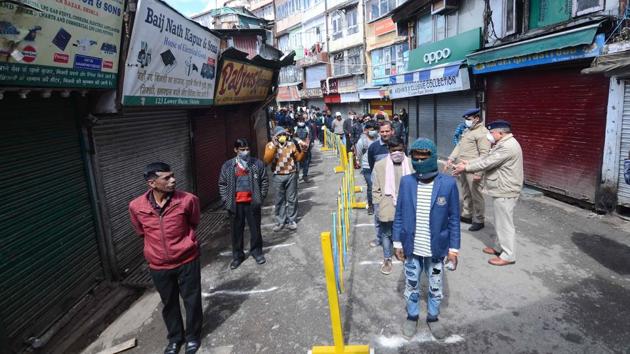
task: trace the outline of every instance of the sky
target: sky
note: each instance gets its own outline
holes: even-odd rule
[[[216,7],[215,4],[224,2],[224,0],[166,0],[166,2],[181,13],[186,16],[190,16],[205,11],[209,10]]]

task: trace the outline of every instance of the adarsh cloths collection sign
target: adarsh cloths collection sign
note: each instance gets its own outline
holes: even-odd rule
[[[64,87],[73,88],[115,88],[117,79],[119,48],[124,7],[124,0],[54,0],[44,1],[22,0],[23,7],[8,1],[0,1],[0,86]]]
[[[243,63],[227,59],[224,59],[216,89],[215,96],[215,105],[226,105],[250,102],[260,101],[266,98],[272,83],[273,70]]]
[[[123,105],[213,105],[217,61],[220,43],[218,38],[195,22],[189,20],[159,0],[140,0],[135,17],[133,30],[126,62],[125,76],[123,86]]]

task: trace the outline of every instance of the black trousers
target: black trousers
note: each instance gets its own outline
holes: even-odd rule
[[[167,328],[169,343],[188,341],[199,341],[201,338],[201,332],[203,321],[203,315],[201,295],[201,291],[200,262],[198,258],[177,268],[168,270],[151,270],[151,274],[154,283],[160,295],[163,305],[162,315]],[[186,328],[184,328],[179,299],[180,295],[183,300],[186,313]]]
[[[261,207],[252,207],[250,203],[236,203],[236,209],[234,213],[229,213],[231,224],[233,259],[244,259],[244,234],[245,222],[248,226],[250,231],[250,255],[257,256],[262,254],[263,241],[261,231]]]

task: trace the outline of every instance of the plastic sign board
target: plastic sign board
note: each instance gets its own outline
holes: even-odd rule
[[[216,69],[220,44],[220,40],[199,24],[188,19],[174,10],[164,2],[157,0],[140,0],[136,12],[129,50],[126,60],[126,67],[123,85],[123,105],[131,106],[160,105],[212,105],[216,78]]]

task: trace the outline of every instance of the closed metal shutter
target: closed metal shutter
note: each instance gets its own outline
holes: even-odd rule
[[[143,178],[144,167],[151,162],[164,162],[170,165],[175,173],[177,189],[192,192],[191,156],[188,117],[186,111],[147,111],[143,112],[129,112],[119,115],[101,117],[93,132],[97,159],[104,191],[107,217],[109,224],[106,231],[113,241],[119,270],[124,274],[132,272],[145,262],[143,256],[143,242],[132,229],[129,218],[128,205],[131,200],[147,191],[147,185]]]
[[[470,91],[447,93],[436,95],[437,103],[437,146],[439,156],[446,157],[450,154],[454,147],[452,140],[456,127],[463,121],[462,114],[467,110],[475,107],[476,103],[475,95]]]
[[[428,138],[435,141],[435,136],[434,132],[435,126],[434,115],[435,117],[434,106],[434,100],[433,96],[418,96],[419,109],[418,113],[419,119],[418,133],[417,137]]]
[[[218,116],[213,109],[209,113],[193,118],[193,134],[197,196],[199,197],[202,208],[206,206],[213,201],[219,198],[218,182],[221,166],[225,162],[227,154],[226,133],[225,119]]]
[[[624,160],[627,159],[630,149],[630,81],[625,81],[624,102],[623,118],[622,123],[621,139],[620,162],[618,189],[618,204],[623,206],[630,207],[630,185],[625,183],[624,174]]]
[[[318,107],[320,110],[320,112],[324,109],[325,105],[323,99],[314,99],[310,98],[312,99],[308,99],[308,106],[309,108],[313,106]]]
[[[515,137],[523,148],[525,176],[526,182],[547,190],[593,203],[599,183],[604,143],[609,81],[604,75],[581,75],[579,67],[568,68],[554,67],[553,68],[511,71],[502,72],[488,77],[487,90],[487,116],[489,121],[501,118],[511,121]]]
[[[26,100],[5,96],[2,102],[2,128],[0,132],[0,182],[3,187],[3,202],[0,206],[0,300],[0,330],[9,338],[14,349],[22,345],[27,338],[40,335],[57,319],[71,308],[103,275],[95,231],[94,217],[81,150],[80,137],[74,110],[75,104],[73,98],[63,99],[30,97]]]
[[[410,143],[414,141],[419,135],[419,122],[417,102],[417,97],[413,97],[408,99],[409,111],[408,109],[409,121],[409,139]]]

